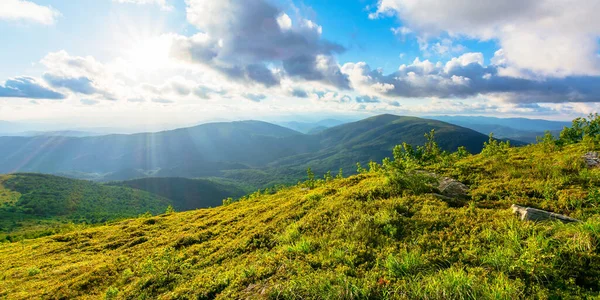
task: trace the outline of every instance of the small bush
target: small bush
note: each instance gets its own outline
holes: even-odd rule
[[[37,275],[41,273],[41,270],[40,269],[36,267],[31,267],[33,268],[29,268],[27,271],[28,276],[32,277]]]
[[[117,298],[119,291],[117,288],[113,287],[109,287],[106,292],[105,295],[104,299],[107,300],[112,300]]]

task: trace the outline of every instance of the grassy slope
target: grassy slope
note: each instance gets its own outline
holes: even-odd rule
[[[584,152],[599,147],[581,144],[554,150],[540,145],[511,149],[507,156],[471,156],[451,166],[433,168],[438,172],[451,175],[470,184],[472,199],[466,206],[454,208],[431,194],[391,193],[388,179],[382,173],[369,173],[319,184],[312,191],[299,186],[285,189],[273,195],[255,195],[246,200],[222,207],[130,220],[107,226],[0,246],[0,295],[13,299],[36,298],[138,298],[142,299],[279,298],[494,298],[499,299],[598,296],[600,268],[600,192],[600,169],[588,170],[583,167],[580,157]],[[582,224],[540,223],[520,222],[508,209],[512,203],[536,206],[567,214],[584,220]]]
[[[63,223],[77,222],[98,223],[118,219],[135,217],[146,212],[156,214],[164,212],[169,203],[167,199],[146,192],[125,187],[119,187],[105,186],[87,181],[70,179],[56,176],[40,174],[27,174],[0,175],[0,234],[0,240],[4,240],[6,234],[14,236],[37,236],[36,232],[43,234],[52,233],[54,229],[47,231],[49,225],[55,225],[60,228]]]

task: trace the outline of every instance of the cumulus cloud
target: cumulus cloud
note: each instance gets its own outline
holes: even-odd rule
[[[0,85],[0,97],[22,98],[39,99],[44,99],[57,100],[66,98],[66,96],[47,87],[33,78],[29,77],[17,77],[6,81],[4,85]]]
[[[427,60],[421,61],[417,58],[411,65],[401,65],[397,71],[386,75],[379,69],[374,70],[364,62],[344,64],[341,71],[348,75],[355,89],[365,95],[378,95],[390,97],[421,98],[431,97],[438,98],[466,98],[485,95],[491,98],[518,103],[596,102],[600,101],[600,77],[590,76],[552,77],[538,80],[505,76],[500,73],[501,66],[495,65],[484,65],[484,59],[482,53],[467,53],[454,58],[445,63],[433,63]]]
[[[56,88],[66,88],[74,92],[89,95],[94,94],[99,92],[97,88],[94,86],[93,81],[86,77],[79,77],[75,78],[65,77],[48,73],[47,73],[42,76],[47,83]]]
[[[82,57],[69,55],[65,50],[63,50],[56,52],[52,52],[46,55],[41,61],[43,65],[54,72],[64,74],[73,77],[80,75],[91,77],[105,72],[105,67],[91,56]]]
[[[101,63],[97,62],[92,56],[85,57],[71,56],[64,50],[62,51],[50,53],[43,58],[40,62],[49,70],[43,75],[43,79],[52,87],[66,89],[72,92],[87,95],[98,95],[109,100],[116,100],[115,96],[110,90],[112,76]]]
[[[45,25],[51,25],[55,23],[60,14],[59,12],[50,6],[44,6],[36,4],[30,1],[22,0],[2,0],[0,3],[0,20],[33,22]]]
[[[555,77],[600,75],[600,64],[598,38],[600,34],[600,19],[596,15],[600,8],[600,2],[595,0],[583,0],[578,2],[549,0],[530,1],[512,0],[503,1],[491,0],[474,0],[456,1],[434,0],[421,1],[405,0],[379,0],[376,11],[371,14],[371,18],[395,15],[399,17],[405,25],[425,39],[446,34],[452,37],[465,37],[483,40],[497,39],[504,52],[507,63],[515,69],[524,72],[532,72],[539,76]]]
[[[187,0],[187,20],[202,32],[190,37],[179,36],[174,39],[172,55],[178,58],[208,66],[235,80],[258,83],[268,87],[279,85],[282,75],[310,81],[318,81],[343,89],[349,87],[349,82],[332,56],[345,50],[343,46],[321,39],[322,27],[310,20],[299,17],[295,21],[277,7],[265,0],[236,1],[232,0],[215,1],[209,0]]]

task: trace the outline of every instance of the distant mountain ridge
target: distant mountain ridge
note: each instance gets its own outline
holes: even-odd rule
[[[343,168],[352,170],[357,162],[366,163],[370,160],[380,160],[388,156],[393,146],[405,142],[416,145],[425,142],[424,134],[435,128],[437,141],[443,149],[454,151],[458,146],[466,146],[469,151],[475,153],[480,151],[487,137],[472,130],[440,121],[409,117],[402,117],[388,114],[340,125],[312,134],[304,134],[288,128],[260,121],[247,121],[210,123],[192,127],[153,133],[143,133],[128,135],[113,135],[78,138],[55,136],[17,137],[0,137],[0,173],[23,172],[43,172],[92,179],[90,174],[104,180],[123,180],[147,177],[194,177],[222,176],[229,171],[252,170],[264,168],[276,168],[280,174],[304,172],[299,168],[312,167],[321,172]]]
[[[550,131],[553,135],[557,136],[563,128],[571,126],[571,122],[559,121],[553,121],[538,119],[516,118],[503,118],[476,116],[433,116],[428,118],[438,120],[472,129],[479,132],[487,135],[493,133],[495,137],[502,138],[512,139],[526,143],[532,143],[536,141],[536,137],[543,135],[545,131]]]
[[[317,133],[326,129],[347,123],[350,121],[345,121],[333,119],[326,119],[316,122],[301,122],[297,121],[283,122],[276,123],[282,126],[289,128],[302,133],[308,134],[312,134]]]

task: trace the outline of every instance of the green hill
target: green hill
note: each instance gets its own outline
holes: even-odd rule
[[[0,238],[7,235],[26,235],[31,234],[35,236],[38,229],[44,232],[45,225],[58,225],[71,222],[82,223],[100,223],[117,219],[134,217],[147,212],[155,214],[163,213],[169,204],[169,200],[147,192],[124,187],[106,186],[87,181],[70,179],[51,175],[19,173],[8,175],[0,175]]]
[[[423,134],[435,130],[436,140],[442,149],[454,152],[459,146],[463,146],[472,153],[481,152],[484,142],[488,140],[487,136],[469,129],[438,121],[413,117],[405,117],[389,115],[381,115],[327,129],[315,135],[319,141],[320,147],[319,151],[301,154],[280,159],[268,165],[274,168],[294,169],[298,172],[302,172],[310,167],[320,174],[330,170],[336,172],[341,167],[349,174],[353,173],[357,162],[366,165],[370,161],[380,161],[389,155],[394,146],[404,142],[414,145],[423,144],[426,140]]]
[[[191,210],[201,208],[213,207],[221,205],[223,200],[230,197],[237,198],[241,197],[249,192],[248,188],[232,183],[219,183],[214,181],[201,179],[173,178],[143,178],[121,182],[109,183],[112,185],[123,186],[146,191],[159,196],[169,199],[171,204],[176,210],[181,211]]]
[[[493,140],[487,143],[481,154],[469,155],[463,150],[451,154],[442,152],[431,140],[421,148],[395,147],[392,159],[371,166],[352,177],[316,179],[311,176],[303,183],[274,192],[258,192],[226,206],[136,219],[23,242],[0,244],[0,296],[12,299],[46,298],[165,299],[465,299],[580,299],[600,296],[600,175],[600,168],[587,167],[582,157],[587,151],[600,151],[600,138],[597,120],[583,131],[574,130],[563,134],[560,142],[548,138],[539,144],[515,148]],[[521,221],[511,211],[510,204],[525,205],[560,213],[579,219],[581,223],[539,222]],[[438,177],[448,176],[470,187],[468,194],[450,193],[437,183]]]

